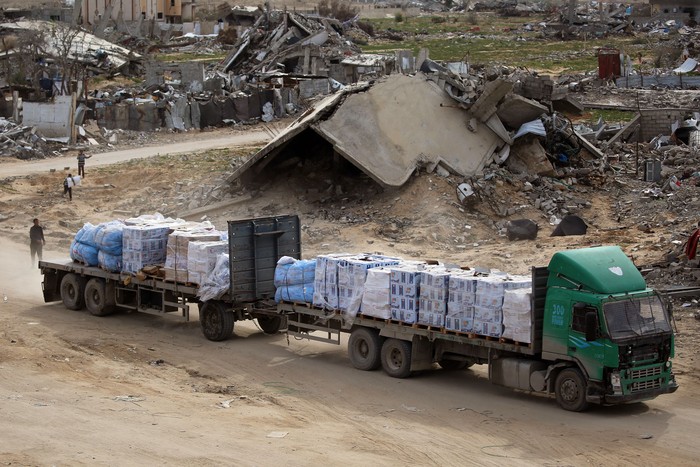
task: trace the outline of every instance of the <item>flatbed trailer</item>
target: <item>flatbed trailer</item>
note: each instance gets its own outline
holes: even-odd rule
[[[670,364],[674,353],[674,341],[667,308],[658,293],[648,288],[639,271],[618,247],[586,248],[555,253],[547,267],[533,267],[531,300],[529,308],[529,338],[527,343],[375,318],[361,314],[353,316],[303,303],[275,303],[274,275],[278,260],[283,256],[301,259],[300,223],[297,216],[278,216],[228,222],[230,280],[228,293],[215,300],[199,301],[197,285],[169,281],[156,277],[109,272],[71,262],[41,262],[45,302],[62,300],[66,307],[73,309],[87,308],[94,315],[103,316],[119,309],[189,318],[189,305],[197,304],[203,333],[208,340],[219,341],[230,338],[236,321],[255,319],[265,333],[275,333],[282,330],[295,337],[341,344],[341,333],[348,333],[348,353],[353,366],[361,370],[374,370],[380,367],[391,377],[405,378],[413,372],[432,368],[435,363],[446,369],[463,369],[475,364],[488,364],[489,380],[493,383],[526,391],[553,394],[562,408],[574,411],[584,410],[590,402],[608,405],[647,400],[678,389]]]

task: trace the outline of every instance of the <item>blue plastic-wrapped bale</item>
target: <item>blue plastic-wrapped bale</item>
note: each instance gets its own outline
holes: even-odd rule
[[[95,238],[98,228],[90,223],[85,223],[83,227],[76,233],[75,240],[76,241],[82,244],[92,246],[90,247],[96,248],[97,246]]]
[[[111,222],[100,224],[97,228],[95,235],[95,242],[98,250],[103,251],[111,255],[118,256],[122,256],[122,245],[124,224],[119,221],[111,221]]]
[[[282,258],[278,263],[275,270],[274,283],[276,287],[310,284],[313,285],[316,266],[316,259],[306,260],[293,260],[293,262],[284,263]]]
[[[71,245],[70,252],[70,256],[73,260],[84,264],[88,266],[98,266],[98,250],[93,246],[85,244],[79,242],[74,240]]]
[[[275,294],[275,301],[278,303],[283,301],[287,302],[302,303],[311,303],[313,299],[314,288],[313,283],[302,285],[298,285],[282,286],[277,288]]]
[[[110,254],[103,250],[98,250],[98,263],[99,267],[107,271],[112,272],[120,272],[122,268],[122,255],[114,255]]]

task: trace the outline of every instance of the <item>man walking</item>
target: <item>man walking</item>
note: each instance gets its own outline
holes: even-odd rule
[[[84,150],[81,149],[77,157],[78,163],[78,175],[85,179],[85,169],[84,171],[85,163],[86,159],[92,157],[91,155],[85,155]]]
[[[67,177],[65,178],[63,183],[64,187],[63,198],[67,193],[69,197],[69,201],[72,201],[72,187],[76,185],[76,182],[72,175],[72,174],[69,173]]]
[[[33,225],[30,229],[29,233],[30,239],[30,253],[31,255],[32,267],[35,263],[35,256],[38,256],[38,260],[41,261],[42,259],[43,246],[45,245],[45,240],[44,236],[43,229],[39,224],[39,220],[35,217],[33,220]]]

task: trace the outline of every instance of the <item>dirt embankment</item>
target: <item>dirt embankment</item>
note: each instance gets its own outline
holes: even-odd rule
[[[682,388],[676,393],[644,404],[596,409],[584,414],[564,413],[552,400],[489,385],[483,367],[464,372],[430,371],[405,380],[392,379],[379,372],[360,372],[351,367],[344,348],[262,334],[253,323],[236,323],[235,338],[219,344],[205,340],[196,322],[184,323],[142,314],[117,314],[103,319],[42,302],[39,271],[29,267],[27,236],[32,217],[39,217],[47,228],[47,257],[64,257],[71,237],[83,222],[98,222],[157,210],[174,215],[189,211],[222,185],[231,160],[251,152],[245,149],[155,158],[101,167],[88,167],[88,177],[70,202],[60,196],[60,174],[45,174],[5,180],[0,191],[0,212],[9,217],[0,224],[0,279],[9,301],[0,303],[0,407],[8,430],[0,430],[0,461],[15,465],[125,465],[141,463],[179,465],[302,465],[341,462],[350,465],[471,465],[652,465],[671,461],[676,465],[694,465],[700,452],[694,439],[700,416],[697,385],[698,323],[692,316],[695,307],[677,309],[679,336],[675,364]],[[581,214],[592,226],[584,237],[548,237],[553,228],[540,211],[525,206],[516,215],[538,220],[541,230],[537,241],[510,242],[498,234],[497,205],[528,206],[521,184],[495,180],[498,202],[464,206],[456,201],[454,179],[421,173],[400,190],[381,191],[366,177],[327,173],[290,173],[262,173],[262,184],[253,191],[234,186],[220,196],[233,204],[208,216],[221,229],[227,219],[296,212],[301,217],[305,257],[332,251],[377,251],[413,258],[432,258],[470,266],[481,265],[524,274],[532,264],[544,265],[555,250],[597,244],[619,244],[641,264],[649,264],[663,256],[679,226],[671,223],[643,231],[621,214],[635,194],[578,188],[576,194],[591,203]]]

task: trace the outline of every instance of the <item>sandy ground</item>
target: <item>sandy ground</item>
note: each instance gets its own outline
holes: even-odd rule
[[[697,357],[700,341],[692,308],[677,311],[679,333],[676,365],[680,391],[645,403],[573,413],[564,412],[552,399],[492,386],[483,367],[454,373],[437,369],[403,380],[389,378],[381,372],[361,372],[351,367],[345,347],[263,335],[252,322],[236,323],[235,338],[219,344],[205,340],[195,319],[188,323],[146,315],[121,313],[103,319],[42,302],[40,271],[31,268],[26,237],[32,215],[39,215],[48,226],[46,259],[65,258],[70,236],[83,221],[97,222],[113,218],[115,209],[152,203],[172,204],[172,198],[212,179],[217,157],[191,155],[186,159],[156,159],[93,168],[72,204],[56,195],[54,175],[39,174],[6,181],[0,191],[0,211],[10,217],[0,224],[0,286],[8,301],[0,301],[0,408],[4,429],[0,430],[0,463],[11,465],[305,465],[340,463],[348,465],[657,465],[696,465],[700,450],[695,439],[700,423]],[[251,198],[250,193],[232,194],[250,200],[210,217],[222,229],[227,218],[297,212],[302,217],[305,257],[328,251],[380,251],[405,257],[446,259],[465,265],[481,264],[524,274],[532,264],[544,265],[553,251],[569,247],[618,242],[641,259],[659,255],[653,246],[662,232],[646,235],[636,231],[608,231],[617,221],[605,195],[594,197],[590,215],[596,228],[584,237],[546,237],[510,245],[489,230],[483,214],[467,212],[452,202],[453,188],[443,179],[433,176],[416,177],[400,192],[379,192],[369,185],[350,190],[344,181],[344,195],[331,197],[300,188],[299,179],[271,177]],[[167,154],[173,147],[162,146],[155,153]]]

